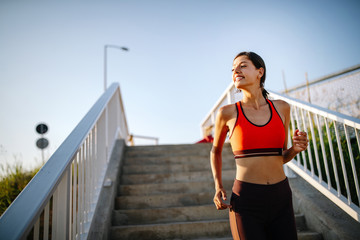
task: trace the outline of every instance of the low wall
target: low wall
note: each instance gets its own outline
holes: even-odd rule
[[[91,224],[88,239],[92,239],[96,240],[103,239],[108,239],[108,234],[111,226],[112,212],[114,208],[114,200],[117,194],[117,187],[119,183],[119,173],[123,159],[125,144],[125,140],[117,140],[112,152],[105,178],[104,184],[101,190],[99,200],[94,214],[94,218]]]
[[[360,223],[356,221],[325,196],[299,176],[293,178],[289,178],[290,184],[293,194],[294,211],[304,214],[308,228],[322,234],[324,240],[360,240]]]

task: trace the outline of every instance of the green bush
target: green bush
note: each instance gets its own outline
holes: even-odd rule
[[[328,137],[326,126],[321,123],[321,133],[323,137],[325,157],[323,154],[320,141],[320,133],[316,126],[313,116],[311,116],[311,120],[314,127],[314,137],[309,126],[307,130],[309,141],[309,147],[311,147],[311,151],[312,163],[310,160],[309,151],[304,152],[305,159],[302,154],[298,154],[298,159],[302,165],[306,165],[307,170],[311,172],[311,165],[313,165],[314,174],[318,177],[320,177],[319,168],[321,172],[321,180],[327,183],[330,180],[330,185],[337,190],[335,171],[339,179],[339,189],[342,195],[349,197],[346,191],[344,176],[339,151],[339,147],[336,138],[334,121],[328,122],[329,134],[331,135]],[[355,182],[350,160],[350,156],[345,135],[344,126],[341,124],[335,124],[338,131],[341,151],[344,161],[344,165],[349,184],[350,195],[353,203],[359,206],[359,200],[357,197]],[[348,127],[348,131],[350,136],[350,143],[352,150],[352,154],[354,158],[355,169],[359,169],[360,167],[360,157],[359,150],[354,130]],[[332,154],[330,148],[330,140],[333,148],[335,167],[333,163]],[[317,166],[316,158],[314,150],[317,150],[319,159],[319,166]],[[325,163],[328,165],[329,180],[327,177]],[[357,170],[356,173],[357,178],[360,179],[360,172]],[[315,138],[316,146],[313,145],[313,138]],[[298,127],[296,121],[294,127]]]
[[[20,163],[16,163],[12,164],[0,164],[0,168],[4,174],[0,178],[0,215],[2,215],[9,206],[35,175],[39,171],[40,167],[34,169],[30,171],[25,171]]]

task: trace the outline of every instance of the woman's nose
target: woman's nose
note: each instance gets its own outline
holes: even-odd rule
[[[240,73],[241,71],[241,67],[239,66],[238,65],[235,69],[236,74],[237,73]]]

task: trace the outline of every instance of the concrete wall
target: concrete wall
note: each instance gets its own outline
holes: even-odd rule
[[[353,117],[360,118],[360,71],[358,70],[352,72],[335,77],[333,77],[323,81],[311,84],[310,82],[309,87],[310,97],[311,103],[322,107],[348,115]],[[306,87],[300,87],[287,93],[288,96],[306,101],[308,101],[308,97],[309,95]]]

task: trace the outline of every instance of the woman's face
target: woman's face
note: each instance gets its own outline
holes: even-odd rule
[[[232,76],[234,84],[236,88],[241,89],[247,86],[257,84],[257,86],[259,86],[261,77],[263,73],[263,69],[262,68],[256,69],[256,68],[252,62],[247,56],[243,55],[236,58],[233,63],[232,72]]]

